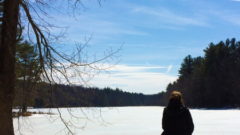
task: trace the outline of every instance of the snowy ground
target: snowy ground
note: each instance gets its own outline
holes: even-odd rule
[[[68,109],[65,108],[60,110],[63,117],[65,121],[76,135],[160,135],[162,131],[161,127],[161,123],[163,107],[116,107],[112,108],[73,108],[69,111],[73,114],[69,115]],[[231,110],[200,110],[194,109],[189,111],[191,111],[195,126],[194,135],[240,135],[240,110],[235,109]],[[20,134],[27,135],[62,135],[67,133],[67,129],[63,126],[65,125],[61,121],[56,109],[50,110],[56,115],[34,115],[29,117],[14,119],[15,134],[20,135]],[[50,111],[47,109],[42,109],[40,111]],[[33,109],[33,111],[39,111],[37,110]]]

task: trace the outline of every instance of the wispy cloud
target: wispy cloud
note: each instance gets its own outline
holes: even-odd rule
[[[221,18],[228,22],[232,23],[232,24],[240,26],[240,15],[225,15],[227,16],[222,16]],[[239,2],[240,2],[240,1],[239,0]]]
[[[195,17],[187,17],[176,13],[169,10],[165,8],[156,9],[142,6],[138,6],[140,7],[135,7],[133,10],[133,12],[138,13],[145,14],[156,17],[157,18],[163,22],[174,25],[186,25],[203,26],[209,26],[209,25],[206,21],[199,19],[201,18]]]
[[[154,69],[166,69],[169,67],[165,66],[136,66],[122,65],[115,65],[117,66],[113,66],[115,67],[109,70],[111,71],[124,72],[126,73],[127,72],[137,72],[148,71]]]
[[[208,12],[209,16],[217,17],[218,18],[224,22],[226,23],[240,26],[240,15],[237,13],[233,11],[229,10],[224,10],[217,9],[213,10],[209,10]],[[240,3],[240,0],[239,1]]]
[[[99,14],[94,15],[88,14],[84,14],[82,15],[77,17],[77,19],[75,18],[64,16],[58,15],[54,21],[60,22],[66,26],[68,27],[68,31],[69,37],[74,40],[79,40],[79,38],[84,36],[85,35],[89,35],[93,34],[95,41],[96,39],[103,40],[109,40],[114,38],[114,36],[127,36],[131,35],[136,36],[145,36],[149,34],[145,31],[138,30],[129,25],[123,24],[121,23],[123,22],[117,22],[108,17],[108,19],[104,18],[102,14],[98,15]]]
[[[167,69],[166,73],[168,73],[172,70],[173,66],[171,65],[169,65]]]

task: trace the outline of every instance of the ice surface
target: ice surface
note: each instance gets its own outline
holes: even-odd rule
[[[112,108],[74,108],[68,109],[64,108],[60,109],[61,114],[65,121],[76,135],[160,135],[162,131],[161,124],[162,115],[163,107],[114,107]],[[195,126],[195,129],[193,135],[240,135],[240,110],[235,109],[225,110],[212,110],[190,109]],[[50,110],[56,115],[48,115],[44,114],[40,115],[39,114],[28,117],[18,119],[14,117],[14,122],[15,134],[20,135],[20,134],[27,135],[62,135],[67,134],[67,130],[64,125],[61,121],[56,109]],[[39,109],[41,110],[32,109],[32,111],[41,111],[48,112],[50,109]]]

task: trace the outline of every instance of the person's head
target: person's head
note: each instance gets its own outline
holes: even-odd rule
[[[183,100],[181,92],[177,91],[173,91],[170,96],[168,106],[170,108],[179,108],[183,106],[184,106]]]

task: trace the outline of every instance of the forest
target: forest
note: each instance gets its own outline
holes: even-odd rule
[[[120,89],[105,88],[101,89],[96,87],[87,87],[72,85],[57,84],[52,86],[46,83],[39,83],[35,89],[33,93],[29,94],[27,98],[28,100],[24,102],[25,96],[20,88],[16,90],[16,95],[19,95],[15,98],[14,107],[22,107],[24,103],[29,106],[36,108],[43,108],[52,107],[50,108],[59,107],[102,107],[125,106],[154,106],[162,104],[160,99],[163,97],[163,93],[156,94],[150,95],[146,95],[139,93],[135,93],[125,92]]]
[[[210,43],[208,47],[204,51],[204,56],[194,57],[190,55],[186,56],[183,61],[179,70],[179,78],[174,82],[169,84],[166,91],[166,97],[172,90],[178,90],[183,93],[186,105],[191,107],[212,108],[231,108],[240,106],[240,62],[240,42],[234,38],[225,40],[216,44]]]

